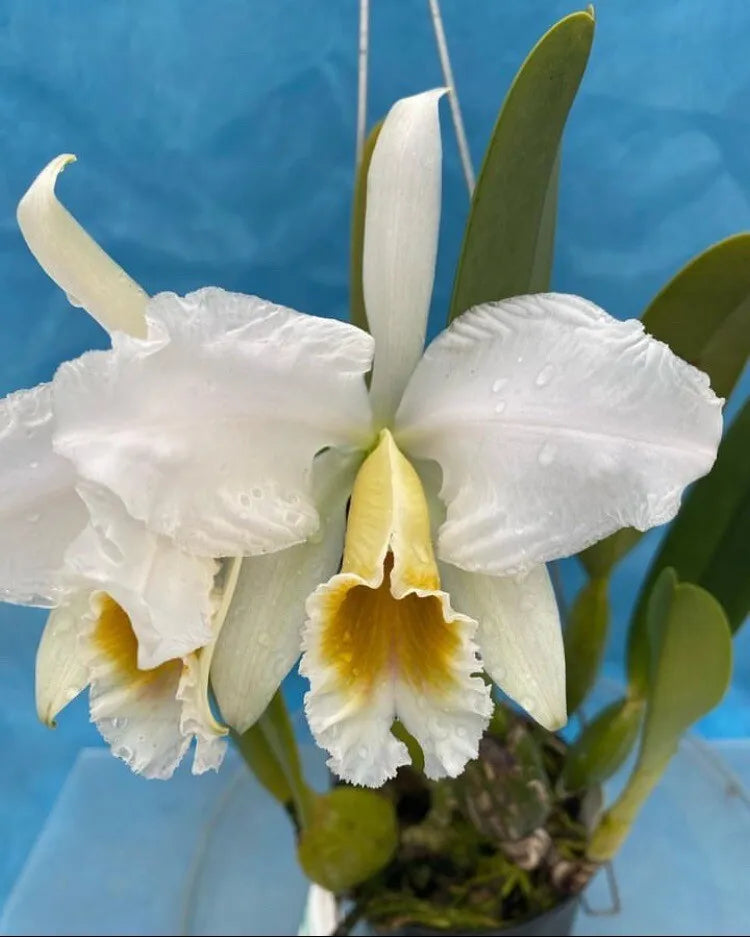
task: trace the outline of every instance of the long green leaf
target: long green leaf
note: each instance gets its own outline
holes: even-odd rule
[[[245,734],[235,736],[240,753],[261,784],[292,814],[298,826],[305,826],[312,811],[314,795],[305,781],[299,757],[299,751],[283,697],[279,689],[260,718]]]
[[[750,526],[750,401],[748,401],[724,436],[713,471],[692,488],[652,564],[638,601],[629,633],[628,666],[632,693],[642,694],[645,688],[648,651],[647,618],[647,598],[657,577],[665,567],[673,567],[680,578],[701,586],[713,594],[723,606],[733,631],[740,626],[750,610],[750,556],[746,545]]]
[[[350,270],[350,322],[365,331],[369,330],[364,299],[362,274],[367,186],[367,177],[374,148],[382,125],[382,120],[372,128],[364,144],[361,161],[356,173],[353,203],[351,241]]]
[[[641,701],[624,698],[607,706],[586,726],[581,734],[568,749],[561,779],[561,787],[566,791],[582,791],[603,783],[622,765],[637,741],[643,714],[644,705]]]
[[[720,396],[729,397],[750,355],[750,233],[740,233],[715,244],[689,262],[657,295],[643,314],[642,320],[647,331],[670,346],[675,353],[709,375],[713,389]]]
[[[712,709],[723,697],[730,679],[732,647],[730,630],[722,608],[708,592],[692,584],[678,582],[673,570],[665,569],[654,584],[649,599],[647,615],[650,659],[646,713],[638,759],[624,791],[602,818],[594,832],[588,850],[591,860],[602,861],[611,858],[625,839],[643,803],[661,777],[678,746],[681,736],[694,722]]]
[[[729,397],[750,355],[750,233],[741,233],[716,243],[695,257],[656,295],[642,316],[645,328],[653,336],[669,345],[674,352],[709,375],[713,389],[720,396]],[[603,576],[641,537],[636,530],[619,531],[580,554],[580,558],[590,575]],[[689,581],[700,581],[687,574]]]
[[[595,682],[604,653],[609,619],[608,584],[607,579],[594,579],[585,585],[578,595],[570,613],[564,636],[566,675],[567,708],[569,715],[577,710]]]
[[[561,20],[539,41],[519,70],[500,112],[475,190],[454,285],[449,319],[454,318],[475,304],[549,288],[556,208],[558,152],[565,123],[586,66],[594,34],[594,19],[590,12],[577,12]]]

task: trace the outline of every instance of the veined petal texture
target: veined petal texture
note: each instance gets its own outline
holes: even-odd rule
[[[374,341],[366,333],[342,322],[303,315],[257,298],[208,288],[182,298],[169,293],[153,297],[147,308],[149,335],[145,341],[116,333],[111,351],[89,353],[59,369],[54,384],[57,419],[56,449],[73,461],[82,476],[109,488],[122,499],[130,514],[199,556],[251,555],[272,552],[304,540],[316,531],[318,518],[311,492],[311,471],[314,454],[328,446],[366,446],[370,437],[370,410],[363,376],[370,366]]]
[[[712,467],[721,433],[721,401],[712,393],[707,376],[674,355],[667,346],[647,335],[637,320],[617,321],[593,304],[575,296],[543,294],[479,306],[461,316],[429,348],[413,375],[396,417],[396,438],[409,456],[436,460],[443,470],[442,498],[448,509],[439,537],[440,558],[462,568],[496,575],[515,572],[576,552],[625,525],[643,530],[671,519],[678,509],[683,488]]]

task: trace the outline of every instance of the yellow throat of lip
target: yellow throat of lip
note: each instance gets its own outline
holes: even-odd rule
[[[341,684],[366,693],[382,680],[396,676],[418,689],[450,688],[454,683],[451,664],[460,648],[460,621],[451,611],[444,593],[440,593],[440,579],[432,544],[428,506],[418,473],[397,447],[389,430],[382,430],[377,445],[360,468],[352,491],[341,573],[325,586],[322,610],[321,654],[333,667]]]

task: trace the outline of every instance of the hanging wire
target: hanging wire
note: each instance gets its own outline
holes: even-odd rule
[[[448,89],[449,102],[458,145],[461,162],[470,199],[475,187],[475,176],[470,153],[454,78],[439,4],[439,0],[428,0],[444,82]]]
[[[357,169],[361,162],[366,131],[367,113],[367,94],[369,43],[369,0],[360,0],[358,62],[358,87],[357,110],[356,147],[356,163]]]

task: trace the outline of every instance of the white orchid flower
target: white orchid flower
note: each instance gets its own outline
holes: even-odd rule
[[[164,293],[146,304],[146,337],[115,333],[112,351],[90,353],[60,368],[53,382],[54,450],[74,465],[79,477],[118,496],[130,516],[194,557],[246,556],[211,662],[211,680],[224,718],[240,732],[253,725],[299,654],[303,621],[303,671],[311,682],[305,706],[313,735],[330,754],[330,768],[352,782],[377,786],[410,760],[406,747],[390,731],[397,718],[422,746],[428,777],[456,775],[476,752],[492,706],[482,670],[542,724],[554,729],[565,722],[564,658],[557,610],[544,562],[573,553],[623,526],[649,527],[674,517],[683,488],[712,466],[721,432],[721,406],[705,376],[645,334],[638,321],[619,322],[580,297],[545,294],[484,305],[466,312],[422,353],[435,264],[440,211],[441,155],[437,91],[398,101],[383,124],[369,170],[364,253],[364,295],[372,336],[342,323],[300,314],[255,298],[209,289],[181,298]],[[364,379],[375,356],[369,393]]]
[[[55,608],[44,631],[37,658],[37,701],[40,718],[51,725],[59,711],[88,684],[92,718],[116,754],[146,776],[169,777],[194,737],[198,740],[192,769],[197,772],[217,767],[223,757],[225,728],[215,722],[207,702],[207,684],[213,635],[220,619],[221,600],[214,587],[216,565],[212,559],[188,554],[167,538],[155,534],[129,515],[117,495],[78,476],[72,463],[52,450],[55,421],[51,385],[46,384],[0,399],[0,461],[3,483],[0,493],[0,599]],[[82,305],[110,331],[125,330],[134,335],[145,335],[144,309],[149,298],[86,234],[54,197],[55,178],[72,157],[55,159],[37,178],[19,205],[18,220],[27,242],[44,268],[77,305]]]

